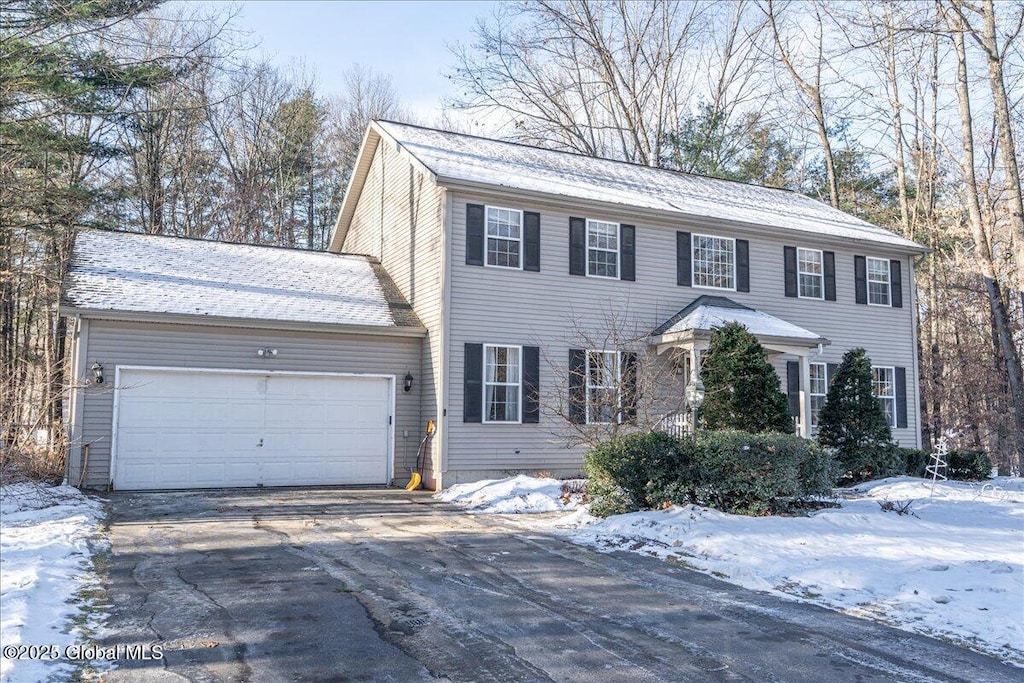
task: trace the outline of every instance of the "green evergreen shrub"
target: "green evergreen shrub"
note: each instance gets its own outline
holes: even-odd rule
[[[672,485],[689,480],[690,455],[692,451],[692,442],[688,439],[679,439],[663,432],[630,434],[597,444],[585,454],[584,464],[588,479],[587,491],[592,514],[600,516],[649,508],[665,502],[664,494]]]
[[[930,454],[926,451],[920,449],[910,448],[900,448],[901,453],[904,460],[904,473],[909,476],[918,477],[924,477],[926,473],[925,469],[930,460]]]
[[[892,440],[890,423],[873,391],[871,362],[863,348],[847,351],[827,392],[826,402],[819,415],[818,438],[823,446],[835,449],[843,472],[842,481],[850,483],[905,473],[906,466],[904,457]]]
[[[832,455],[813,442],[792,435],[778,434],[755,434],[729,430],[714,432],[699,432],[693,454],[694,490],[693,502],[728,512],[747,514],[766,514],[778,509],[787,501],[807,496],[830,494],[837,472]]]
[[[755,337],[743,325],[733,322],[715,330],[710,339],[709,348],[702,365],[700,374],[707,394],[700,410],[700,418],[707,429],[733,429],[756,433],[765,432],[793,433],[794,426],[786,395],[782,392],[780,378],[765,356],[764,350]]]
[[[946,475],[949,479],[968,481],[981,481],[988,478],[992,469],[991,461],[986,452],[979,450],[953,450],[947,453],[946,460],[948,464]]]

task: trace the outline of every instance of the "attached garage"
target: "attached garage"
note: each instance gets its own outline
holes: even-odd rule
[[[335,485],[382,485],[405,480],[415,460],[415,441],[421,429],[419,382],[405,380],[421,377],[423,328],[378,264],[365,257],[109,232],[85,232],[77,239],[62,310],[71,321],[76,382],[69,408],[70,443],[68,480],[86,488],[136,490]]]
[[[114,401],[113,487],[119,490],[353,484],[386,484],[391,479],[391,426],[393,379],[388,377],[202,369],[118,367]]]

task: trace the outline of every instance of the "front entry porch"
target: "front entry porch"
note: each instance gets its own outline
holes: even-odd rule
[[[831,342],[822,336],[769,314],[744,306],[725,297],[703,295],[692,302],[652,332],[650,342],[658,354],[671,353],[685,377],[692,377],[694,372],[699,372],[702,354],[706,353],[713,330],[730,322],[741,323],[754,335],[765,350],[769,362],[797,359],[799,370],[797,433],[806,438],[811,438],[810,364],[812,359],[821,355],[822,349]],[[666,422],[666,428],[672,431],[693,429],[685,415],[680,414]]]

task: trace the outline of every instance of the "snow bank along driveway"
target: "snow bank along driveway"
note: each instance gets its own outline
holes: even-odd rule
[[[614,516],[601,521],[578,509],[570,512],[561,502],[559,482],[519,477],[506,480],[459,485],[438,495],[446,501],[471,505],[476,512],[506,512],[565,511],[554,519],[549,515],[534,520],[535,527],[563,531],[576,542],[607,550],[629,550],[677,560],[693,568],[749,588],[783,594],[956,643],[1024,667],[1024,479],[999,479],[985,485],[954,482],[936,484],[908,477],[870,482],[845,493],[841,508],[823,510],[806,517],[744,517],[692,506]],[[882,511],[879,501],[912,501],[911,516]]]
[[[82,594],[83,589],[98,587],[98,581],[91,562],[92,553],[100,548],[98,523],[102,512],[101,502],[84,496],[73,487],[54,487],[23,483],[0,487],[0,640],[5,648],[17,645],[56,646],[61,653],[67,645],[83,644],[82,622],[89,617],[89,604]],[[0,682],[7,683],[18,681],[31,682],[71,677],[75,667],[66,659],[10,659],[5,655],[0,661]]]

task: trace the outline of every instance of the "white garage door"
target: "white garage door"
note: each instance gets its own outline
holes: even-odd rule
[[[115,489],[171,489],[332,484],[384,484],[389,480],[390,384],[387,378],[369,377],[132,368],[120,370],[116,396],[113,478]]]

